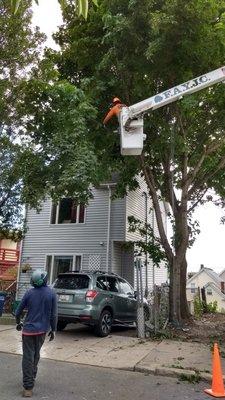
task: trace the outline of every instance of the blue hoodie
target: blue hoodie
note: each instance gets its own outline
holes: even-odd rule
[[[38,334],[45,333],[51,328],[52,331],[56,331],[57,321],[57,300],[56,295],[53,289],[48,286],[43,286],[39,287],[35,287],[28,290],[23,297],[17,309],[15,315],[18,322],[24,309],[28,311],[27,312],[24,323],[23,328],[23,334],[29,334],[33,335]]]

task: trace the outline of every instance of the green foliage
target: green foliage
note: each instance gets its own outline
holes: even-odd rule
[[[203,314],[204,312],[213,313],[217,313],[218,311],[218,305],[217,301],[214,301],[204,305],[198,295],[196,295],[194,299],[194,314],[196,318],[200,318]]]
[[[0,1],[0,35],[1,39],[0,58],[0,163],[0,234],[17,238],[21,237],[22,233],[17,227],[22,224],[23,217],[23,201],[21,197],[22,183],[21,158],[23,151],[23,147],[18,136],[18,105],[20,101],[20,85],[22,81],[31,67],[37,65],[38,59],[37,55],[44,36],[36,29],[31,29],[31,13],[29,7],[32,1],[26,0],[18,11],[16,17],[11,14],[10,2],[6,0]]]
[[[104,171],[100,171],[91,138],[91,133],[86,125],[95,119],[96,112],[91,103],[81,90],[67,82],[48,83],[35,78],[23,83],[23,96],[20,100],[21,106],[21,114],[27,113],[32,117],[24,123],[24,133],[29,136],[29,141],[24,151],[22,163],[24,174],[24,186],[22,196],[34,207],[47,196],[51,196],[55,202],[62,197],[71,197],[83,202],[87,202],[91,195],[90,184],[99,184],[99,177],[104,177]]]
[[[137,255],[148,253],[150,257],[153,262],[158,268],[162,262],[166,263],[166,257],[159,237],[156,236],[150,224],[145,224],[141,221],[137,219],[132,216],[128,216],[128,222],[129,226],[128,228],[129,232],[137,232],[142,239],[134,242],[137,253]],[[146,239],[146,234],[147,236],[147,242]]]
[[[203,305],[201,299],[200,300],[199,296],[195,296],[194,299],[194,314],[196,318],[200,318],[202,316],[203,312]]]
[[[210,313],[217,313],[218,311],[218,305],[217,301],[214,301],[207,304],[207,311]]]
[[[196,371],[195,374],[189,375],[185,374],[185,373],[180,375],[179,378],[180,381],[187,381],[187,382],[195,384],[195,383],[199,383],[201,379],[201,377],[198,371]]]

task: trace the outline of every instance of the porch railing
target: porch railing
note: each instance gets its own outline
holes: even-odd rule
[[[19,250],[16,250],[4,248],[0,248],[0,264],[9,265],[16,264],[19,260]]]

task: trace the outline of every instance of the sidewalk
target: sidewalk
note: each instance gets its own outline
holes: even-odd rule
[[[108,368],[131,370],[148,374],[152,374],[177,377],[194,381],[200,378],[211,382],[211,374],[212,356],[209,346],[198,343],[185,342],[168,340],[159,341],[141,340],[134,337],[126,336],[126,331],[122,336],[115,333],[105,338],[96,338],[89,329],[79,325],[70,329],[57,333],[56,340],[52,342],[46,341],[42,350],[41,357],[47,359]],[[16,331],[14,326],[4,325],[0,325],[0,352],[15,354],[22,354],[21,347],[21,333]],[[223,371],[225,371],[225,359],[221,357]]]

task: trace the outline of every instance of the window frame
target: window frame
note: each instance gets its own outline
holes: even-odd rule
[[[196,293],[196,287],[195,283],[191,283],[190,290],[191,288],[191,293],[194,294]]]
[[[61,253],[49,253],[45,255],[45,271],[47,271],[47,263],[48,257],[51,257],[50,267],[50,271],[49,280],[48,278],[49,285],[52,285],[53,283],[53,279],[52,281],[53,276],[53,272],[54,268],[55,257],[72,257],[73,259],[72,264],[72,268],[71,272],[82,272],[83,266],[83,254],[79,253],[72,253],[74,254],[69,253],[65,253],[59,252]],[[76,261],[76,256],[81,257],[81,266],[79,271],[76,271],[75,267],[76,267],[75,263]]]
[[[211,296],[213,295],[213,291],[211,287],[208,287],[206,290],[206,295]],[[211,290],[210,291],[210,292],[207,291]]]
[[[56,225],[59,226],[70,226],[70,225],[74,226],[78,225],[82,225],[86,223],[86,218],[87,206],[82,204],[83,207],[84,205],[84,220],[83,222],[79,222],[80,214],[80,208],[81,204],[78,204],[77,207],[77,220],[76,222],[64,223],[59,223],[59,218],[60,202],[57,203],[57,204],[52,201],[51,203],[50,212],[50,220],[49,224],[52,226]],[[56,211],[55,222],[52,222],[52,211],[54,206],[56,206]]]

